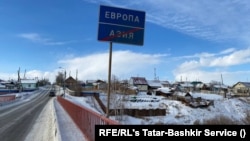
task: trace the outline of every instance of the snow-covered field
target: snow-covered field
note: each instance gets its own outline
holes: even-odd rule
[[[193,108],[180,101],[168,99],[162,96],[149,95],[142,93],[138,95],[135,97],[141,101],[133,102],[127,99],[133,99],[134,96],[127,96],[116,94],[118,95],[111,95],[110,102],[110,107],[115,106],[115,107],[122,106],[127,108],[131,107],[140,109],[153,108],[166,109],[166,116],[157,116],[151,117],[137,118],[129,116],[122,115],[122,118],[110,117],[114,119],[119,119],[119,122],[123,124],[182,124],[186,125],[193,124],[204,124],[207,120],[223,118],[231,120],[234,124],[249,124],[249,121],[245,121],[247,116],[249,117],[250,109],[250,97],[232,98],[223,98],[223,96],[216,94],[192,93],[193,98],[198,97],[209,100],[213,100],[213,104],[207,107],[203,108]],[[74,97],[67,95],[66,98],[76,103],[91,109],[102,114],[101,110],[96,106],[96,102],[91,99],[87,97]],[[107,95],[102,93],[101,92],[100,97],[105,105],[107,102]],[[125,102],[121,102],[124,100],[125,98]]]
[[[207,120],[212,119],[223,116],[230,119],[236,123],[243,124],[250,124],[245,121],[247,115],[249,118],[250,108],[250,97],[240,98],[223,98],[222,96],[215,94],[209,94],[193,93],[192,96],[205,98],[214,101],[214,104],[208,107],[204,108],[193,108],[184,104],[180,101],[168,99],[162,96],[148,95],[142,93],[136,96],[137,99],[142,99],[144,102],[134,102],[128,100],[135,98],[132,96],[124,97],[124,95],[112,95],[110,101],[111,107],[118,103],[124,106],[142,108],[165,108],[167,114],[164,116],[159,116],[139,118],[128,116],[123,115],[118,118],[113,116],[109,117],[118,121],[123,124],[137,124],[141,125],[156,124],[182,124],[186,125],[198,123],[201,124]],[[79,129],[74,123],[61,106],[56,99],[55,96],[44,108],[32,130],[29,136],[27,136],[26,141],[36,140],[43,141],[69,141],[84,141],[85,139],[83,135]],[[94,98],[88,97],[76,97],[66,94],[65,98],[75,103],[83,106],[97,112],[101,114],[105,114],[98,105]],[[28,97],[26,93],[19,101],[20,102],[24,102],[34,97],[31,92]],[[104,104],[107,103],[107,95],[103,93],[100,93],[100,97]],[[125,99],[126,102],[120,102]],[[22,93],[18,95],[22,97]],[[14,102],[9,104],[15,104]]]

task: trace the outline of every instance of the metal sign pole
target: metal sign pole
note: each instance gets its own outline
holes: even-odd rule
[[[109,116],[109,111],[110,107],[109,109],[110,105],[110,96],[111,82],[111,72],[112,58],[112,42],[110,42],[110,46],[109,57],[109,63],[108,78],[108,89],[107,100],[107,104],[106,113],[107,119]]]

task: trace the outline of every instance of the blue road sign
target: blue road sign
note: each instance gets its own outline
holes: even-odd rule
[[[144,39],[144,35],[145,17],[145,13],[146,12],[127,9],[105,6],[101,5],[100,8],[99,19],[98,36],[98,40],[101,41],[105,41],[121,43],[139,45],[143,45]]]

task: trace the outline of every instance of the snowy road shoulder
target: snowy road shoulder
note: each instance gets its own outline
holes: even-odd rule
[[[53,99],[50,99],[40,114],[31,130],[31,131],[26,138],[25,141],[35,141],[33,140],[42,141],[55,141],[57,140],[57,136],[56,119],[54,109],[54,104]]]

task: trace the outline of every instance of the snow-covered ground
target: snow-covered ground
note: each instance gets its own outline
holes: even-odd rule
[[[33,126],[30,133],[26,138],[25,141],[32,141],[37,140],[46,141],[44,140],[56,141],[60,134],[58,134],[57,129],[57,121],[55,115],[54,104],[52,98],[44,108],[39,116],[39,117],[36,121],[35,125],[33,125]]]
[[[139,109],[145,109],[149,108],[154,109],[166,109],[166,116],[158,116],[139,118],[128,116],[123,115],[122,118],[109,117],[116,120],[119,119],[119,122],[123,124],[182,124],[186,125],[191,124],[203,124],[207,121],[213,119],[219,119],[221,118],[231,120],[230,125],[232,121],[232,123],[237,124],[249,124],[249,121],[245,121],[248,115],[248,119],[250,115],[250,97],[232,98],[223,98],[223,96],[216,94],[192,93],[193,98],[201,97],[203,99],[209,100],[214,102],[210,106],[202,108],[195,108],[188,106],[184,103],[180,101],[175,100],[171,100],[171,98],[167,98],[162,96],[148,95],[145,93],[141,93],[136,96],[136,99],[140,99],[136,102],[132,102],[135,96],[126,96],[118,94],[111,94],[110,103],[110,107],[114,106],[117,107],[121,106],[125,108],[133,107]],[[105,114],[101,111],[94,100],[88,97],[75,97],[67,95],[66,98],[71,101],[78,104],[91,109],[101,114]],[[100,93],[100,97],[104,104],[108,103],[107,102],[107,95],[103,93]]]
[[[214,101],[214,104],[208,107],[204,108],[193,108],[184,104],[180,101],[168,99],[162,96],[148,95],[144,93],[141,93],[136,96],[136,99],[140,99],[144,102],[134,102],[129,100],[134,98],[134,96],[126,96],[118,94],[112,94],[110,99],[111,103],[110,107],[117,106],[116,104],[122,105],[125,107],[149,108],[166,108],[166,116],[157,116],[151,117],[137,118],[129,116],[122,115],[122,118],[117,118],[113,116],[109,117],[118,121],[123,124],[137,124],[141,125],[154,124],[193,124],[197,123],[202,124],[204,121],[218,117],[223,116],[235,121],[235,123],[246,124],[245,118],[249,116],[250,110],[250,97],[244,98],[222,98],[224,97],[216,94],[210,94],[192,93],[192,97],[200,97]],[[36,140],[43,141],[69,141],[84,141],[85,139],[83,135],[79,129],[57,101],[56,97],[53,97],[49,102],[44,108],[32,130],[29,136],[27,136],[26,141]],[[65,98],[75,103],[83,106],[97,112],[101,114],[105,114],[101,109],[96,102],[94,98],[90,97],[76,97],[66,94]],[[19,102],[24,102],[30,99],[36,95],[31,95],[33,93],[25,94],[19,93],[20,98]],[[100,97],[104,104],[108,103],[107,102],[107,95],[104,93],[100,93]],[[121,99],[127,99],[127,102],[121,102]],[[10,104],[16,104],[14,102]],[[8,106],[7,104],[2,106]]]
[[[86,140],[79,128],[78,128],[70,117],[58,102],[56,98],[52,98],[49,102],[44,108],[32,129],[30,133],[26,138],[25,141],[84,141]]]

